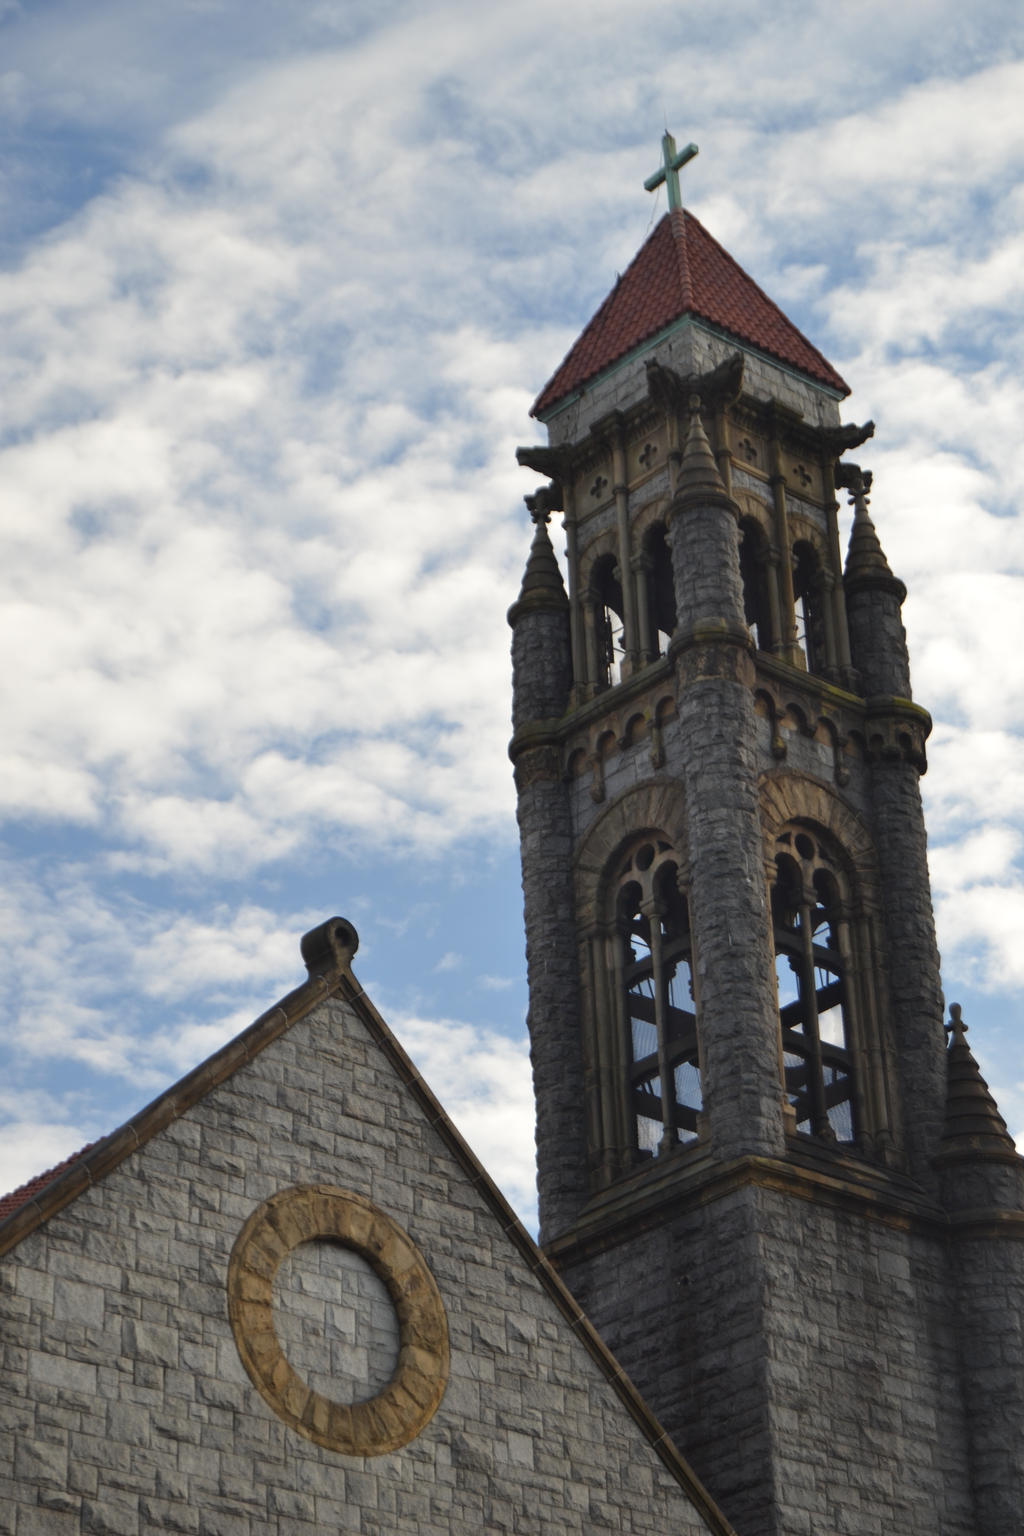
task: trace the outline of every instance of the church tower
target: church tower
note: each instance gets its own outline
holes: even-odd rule
[[[753,1536],[868,1535],[884,1529],[931,1536],[1011,1536],[1024,1503],[1024,1168],[973,1061],[957,1011],[947,1049],[919,786],[930,719],[911,696],[900,582],[889,568],[870,514],[871,474],[848,459],[874,431],[840,421],[846,383],[680,202],[675,141],[663,141],[669,209],[534,404],[550,442],[518,453],[547,482],[526,500],[537,526],[520,596],[508,614],[513,633],[515,770],[522,848],[542,1238],[551,1259],[739,1532]],[[552,513],[565,521],[567,589],[547,532]],[[854,507],[845,559],[837,516],[841,493]]]

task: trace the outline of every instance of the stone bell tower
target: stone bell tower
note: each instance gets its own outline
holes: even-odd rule
[[[890,571],[869,512],[870,475],[846,459],[874,430],[840,423],[844,380],[678,201],[678,167],[693,155],[666,136],[663,153],[670,208],[534,404],[550,443],[518,452],[548,482],[527,500],[537,528],[520,594],[512,608],[515,766],[522,849],[542,1234],[547,1252],[742,1536],[900,1532],[1011,1536],[1023,1500],[1024,1169],[957,1026],[947,1051],[919,788],[930,718],[911,698],[900,581]],[[568,590],[553,552],[547,525],[554,512],[565,521]],[[840,492],[853,504],[852,532],[844,561],[837,516]]]

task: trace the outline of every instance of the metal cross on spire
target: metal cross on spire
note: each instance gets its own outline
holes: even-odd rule
[[[647,178],[644,183],[645,190],[653,192],[662,182],[666,182],[669,210],[681,209],[682,205],[680,194],[678,172],[684,165],[698,154],[698,146],[694,143],[690,143],[682,150],[677,152],[674,136],[666,130],[662,140],[663,163],[659,170]]]

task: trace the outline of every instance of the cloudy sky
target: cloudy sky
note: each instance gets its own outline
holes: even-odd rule
[[[481,6],[456,0],[91,0],[0,0],[0,623],[2,627],[0,1186],[11,1186],[112,1128],[301,979],[298,935],[335,911],[360,929],[359,976],[520,1209],[532,1210],[532,1138],[518,868],[509,764],[508,607],[530,542],[515,444],[542,440],[528,405],[665,206],[642,190],[666,126],[702,150],[684,174],[685,201],[853,384],[847,419],[877,419],[877,439],[857,456],[876,473],[872,510],[894,569],[905,579],[916,696],[935,714],[926,797],[947,997],[962,1001],[973,1044],[1014,1132],[1024,1133],[1024,810],[1022,641],[1024,346],[1024,11],[1015,0],[826,3],[566,0]]]

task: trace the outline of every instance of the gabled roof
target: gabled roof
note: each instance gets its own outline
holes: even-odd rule
[[[89,1143],[54,1166],[32,1178],[16,1189],[0,1197],[0,1222],[24,1206],[29,1204],[61,1174],[79,1161],[95,1143]]]
[[[737,1536],[733,1528],[670,1439],[544,1254],[540,1251],[496,1185],[458,1131],[350,970],[359,940],[352,924],[334,917],[304,936],[301,949],[310,978],[108,1137],[90,1145],[7,1197],[0,1221],[0,1256],[11,1252],[24,1239],[149,1142],[330,998],[350,1007],[470,1183],[477,1189],[498,1225],[597,1366],[607,1383],[714,1536]]]
[[[538,417],[645,341],[689,313],[846,396],[850,391],[844,380],[691,213],[678,208],[664,216],[534,403],[531,414]]]

